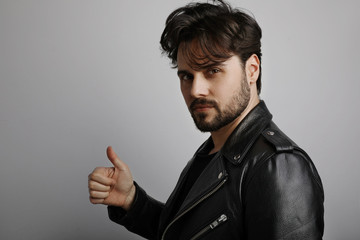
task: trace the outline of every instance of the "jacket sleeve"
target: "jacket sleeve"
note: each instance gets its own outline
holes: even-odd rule
[[[266,239],[271,240],[279,239],[284,240],[315,240],[322,239],[324,225],[323,216],[324,212],[323,205],[324,197],[322,184],[319,176],[313,164],[306,154],[295,150],[290,153],[278,153],[261,163],[249,178],[248,183],[245,189],[244,202],[245,220],[247,236],[248,240]]]
[[[112,206],[108,206],[108,214],[110,219],[115,222],[123,226],[130,231],[143,237],[147,239],[155,239],[157,235],[158,228],[160,215],[163,209],[164,204],[158,201],[147,195],[145,191],[141,187],[135,183],[136,189],[136,194],[134,202],[130,210],[126,212],[126,211],[119,207]]]

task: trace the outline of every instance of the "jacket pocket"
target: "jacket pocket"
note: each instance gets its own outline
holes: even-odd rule
[[[202,236],[216,228],[228,220],[227,216],[224,214],[223,214],[214,221],[213,222],[202,229],[197,233],[190,238],[190,240],[196,240],[201,238]]]

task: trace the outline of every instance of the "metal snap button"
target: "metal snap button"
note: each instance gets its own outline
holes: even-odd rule
[[[233,158],[234,160],[238,160],[241,156],[239,153],[237,156],[236,154]]]
[[[275,133],[272,131],[267,131],[267,133],[266,134],[270,136],[273,136]]]

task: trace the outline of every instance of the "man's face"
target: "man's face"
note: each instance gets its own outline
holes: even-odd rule
[[[234,121],[245,109],[249,103],[250,95],[250,89],[239,57],[235,55],[231,57],[222,63],[199,69],[189,65],[187,60],[180,49],[178,52],[177,65],[178,63],[178,75],[180,80],[181,90],[186,103],[193,119],[198,129],[204,132],[211,132],[216,131]]]

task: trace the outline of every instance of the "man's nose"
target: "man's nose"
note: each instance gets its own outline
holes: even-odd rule
[[[204,97],[208,95],[209,93],[209,84],[207,80],[204,76],[199,75],[195,75],[192,82],[191,91],[191,96],[195,98]]]

